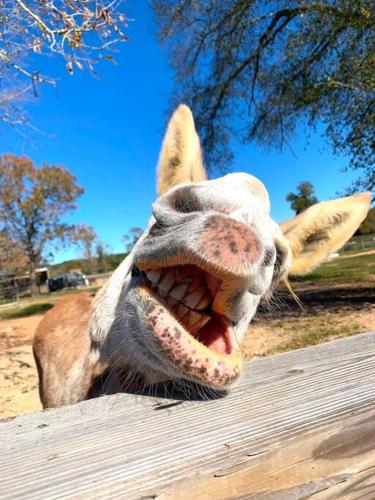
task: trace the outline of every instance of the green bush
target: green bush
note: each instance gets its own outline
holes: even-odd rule
[[[0,313],[0,319],[4,320],[7,319],[12,319],[26,317],[37,314],[40,314],[45,312],[52,308],[55,304],[47,303],[39,303],[37,304],[32,304],[28,306],[22,308],[14,309]]]

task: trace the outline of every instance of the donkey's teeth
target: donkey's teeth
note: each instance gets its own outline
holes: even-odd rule
[[[193,282],[193,278],[189,276],[183,277],[181,280],[178,275],[176,278],[179,283],[185,283],[189,284]]]
[[[196,309],[199,310],[203,310],[210,304],[211,300],[211,298],[207,295],[203,295],[202,299],[200,301],[196,306]]]
[[[200,318],[198,322],[194,324],[194,329],[196,333],[209,321],[211,320],[211,317],[207,315],[203,314],[205,315],[200,315]]]
[[[183,305],[181,303],[178,307],[177,312],[178,317],[181,319],[189,312],[189,309]]]
[[[161,275],[161,271],[159,270],[149,270],[146,274],[147,277],[153,284],[157,284],[159,280]]]
[[[190,325],[192,326],[199,322],[202,318],[202,315],[193,311],[190,311],[189,315],[187,316],[187,320]]]
[[[166,300],[166,301],[169,305],[173,307],[177,305],[178,303],[179,302],[170,296],[168,296]]]
[[[171,270],[167,272],[167,273],[162,279],[158,286],[159,290],[161,290],[164,292],[168,293],[174,284],[175,282],[175,276],[174,272]]]
[[[189,285],[188,283],[181,283],[173,288],[170,292],[169,295],[175,299],[177,300],[181,300],[184,296],[186,292]]]
[[[185,297],[183,301],[185,305],[194,310],[201,300],[203,294],[203,290],[201,289],[196,289],[196,290]]]
[[[188,267],[180,268],[178,266],[173,268],[166,268],[158,270],[149,269],[146,273],[146,276],[149,281],[149,285],[166,304],[169,308],[170,312],[175,315],[182,324],[188,329],[190,334],[196,337],[200,331],[212,318],[212,317],[202,310],[206,310],[212,301],[212,292],[206,285],[206,280],[203,274],[196,270]]]

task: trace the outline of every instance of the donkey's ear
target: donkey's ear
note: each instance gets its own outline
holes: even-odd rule
[[[189,108],[185,105],[180,105],[174,113],[168,125],[164,139],[160,155],[158,169],[158,192],[160,196],[176,185],[189,182],[201,181],[206,179],[206,173],[203,165],[201,148],[199,138],[196,131],[192,114]]]
[[[306,274],[325,261],[330,254],[336,252],[351,237],[365,217],[370,207],[371,199],[371,193],[360,193],[351,196],[321,203],[312,206],[297,216],[281,224],[282,231],[291,246],[292,254],[292,263],[290,271],[290,275],[302,275]]]

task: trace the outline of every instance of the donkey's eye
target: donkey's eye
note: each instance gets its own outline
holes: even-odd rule
[[[274,280],[278,280],[282,276],[285,263],[287,259],[287,252],[279,246],[276,243],[276,257],[274,267],[274,274],[273,278]]]

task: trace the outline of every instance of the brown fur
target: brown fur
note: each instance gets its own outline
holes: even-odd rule
[[[39,387],[40,397],[44,408],[48,408],[72,403],[86,398],[90,390],[95,370],[101,371],[96,367],[91,365],[89,359],[90,343],[87,331],[91,314],[92,296],[88,295],[73,295],[61,299],[53,309],[47,313],[37,328],[34,339],[33,350],[40,381]]]

